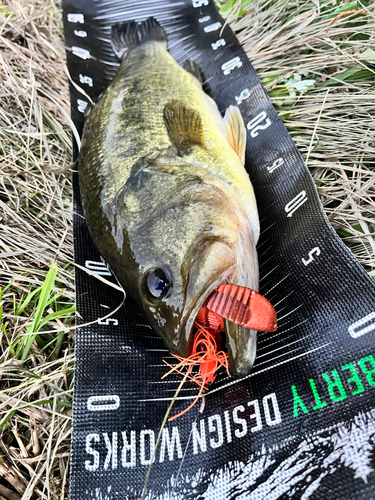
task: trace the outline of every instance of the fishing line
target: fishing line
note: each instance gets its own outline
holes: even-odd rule
[[[141,500],[145,499],[147,492],[147,488],[151,472],[152,466],[155,460],[156,452],[158,448],[162,434],[162,432],[168,419],[170,413],[172,409],[177,397],[189,374],[187,370],[184,377],[181,381],[169,406],[167,410],[161,425],[160,430],[156,442],[150,465],[148,467],[144,485],[143,488],[142,496]]]
[[[178,479],[180,474],[181,474],[182,469],[188,449],[192,438],[193,430],[193,428],[190,432],[184,451],[182,459],[177,472],[175,482],[173,486],[172,493],[173,494],[178,483]],[[197,413],[194,423],[196,424],[198,420],[199,415],[203,412],[205,404],[205,395],[202,395],[202,404]]]

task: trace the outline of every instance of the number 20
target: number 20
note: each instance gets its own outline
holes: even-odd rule
[[[251,131],[249,135],[254,138],[258,136],[259,130],[263,130],[267,128],[271,125],[271,121],[267,116],[267,112],[263,111],[260,113],[253,119],[247,124],[247,129]]]

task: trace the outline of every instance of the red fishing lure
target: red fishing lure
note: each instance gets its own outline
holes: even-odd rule
[[[196,330],[191,355],[186,358],[174,355],[179,361],[178,365],[172,366],[167,363],[171,369],[161,378],[164,378],[173,372],[177,372],[195,382],[200,388],[197,396],[191,404],[181,412],[168,419],[171,421],[189,411],[196,403],[202,394],[207,391],[210,385],[214,382],[218,370],[224,365],[229,375],[228,354],[222,350],[222,333],[224,329],[224,323],[223,318],[247,328],[262,331],[275,331],[277,327],[277,318],[275,310],[268,300],[257,292],[248,288],[237,285],[223,284],[218,287],[210,296],[197,314],[194,326]],[[193,367],[199,363],[199,372],[193,375]]]

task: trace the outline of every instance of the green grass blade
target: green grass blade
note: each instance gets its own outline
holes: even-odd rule
[[[76,309],[75,306],[71,306],[71,307],[59,310],[49,314],[42,320],[39,326],[39,329],[45,325],[47,323],[52,320],[74,313]]]
[[[55,280],[57,272],[57,268],[56,265],[53,265],[48,272],[41,291],[39,300],[34,320],[32,324],[27,333],[33,333],[38,331],[40,327],[42,316],[47,306],[48,302]],[[26,359],[29,352],[34,339],[35,339],[35,335],[30,335],[27,340],[26,345],[23,350],[21,358],[22,360]]]
[[[41,291],[42,287],[37,287],[33,292],[29,293],[25,299],[23,301],[21,300],[19,304],[15,309],[14,314],[17,315],[21,315],[22,313],[28,305],[35,295]]]

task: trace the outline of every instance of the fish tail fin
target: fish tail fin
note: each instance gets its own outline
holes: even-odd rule
[[[155,18],[149,17],[148,19],[139,23],[132,21],[113,25],[112,28],[111,38],[113,50],[119,59],[124,59],[129,51],[149,41],[167,42],[166,34],[163,28]]]

